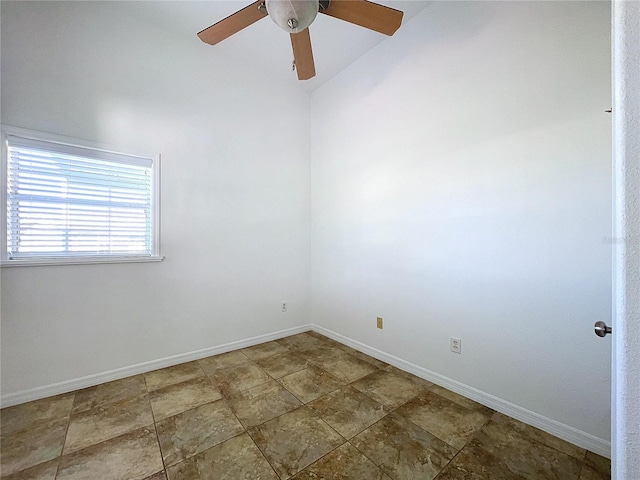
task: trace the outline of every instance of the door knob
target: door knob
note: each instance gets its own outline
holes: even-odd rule
[[[602,321],[597,321],[594,326],[595,334],[599,336],[600,337],[604,337],[608,334],[612,334],[612,328],[606,325],[606,323]]]

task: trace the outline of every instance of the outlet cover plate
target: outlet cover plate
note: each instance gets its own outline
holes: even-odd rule
[[[461,354],[461,339],[459,338],[451,337],[451,342],[450,349],[451,347],[451,352],[459,354]]]

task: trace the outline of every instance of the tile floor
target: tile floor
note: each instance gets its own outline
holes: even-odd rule
[[[525,479],[583,480],[609,479],[609,461],[474,402],[315,333],[307,332],[267,343],[1,410],[1,480],[109,480],[290,479],[436,480]]]

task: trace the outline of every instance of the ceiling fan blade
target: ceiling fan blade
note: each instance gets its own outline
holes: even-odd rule
[[[330,0],[328,7],[325,9],[320,8],[319,12],[387,35],[393,35],[401,25],[404,12],[365,0]]]
[[[259,0],[207,28],[197,34],[202,41],[211,45],[214,45],[236,33],[268,15],[258,8],[264,3],[264,0]]]
[[[296,69],[299,80],[308,80],[316,75],[311,43],[309,29],[307,28],[301,32],[290,34],[294,56]]]

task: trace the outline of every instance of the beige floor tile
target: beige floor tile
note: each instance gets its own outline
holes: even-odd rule
[[[586,465],[583,465],[580,475],[577,480],[611,480],[611,473],[603,473],[596,470]]]
[[[323,479],[404,480],[413,479],[464,480],[610,480],[610,461],[403,371],[315,332],[306,332],[267,343],[21,405],[0,410],[2,480],[116,480],[178,480],[225,479],[298,480]]]
[[[274,379],[269,382],[238,393],[228,399],[229,405],[246,429],[258,425],[299,407],[302,403]]]
[[[421,393],[427,390],[432,384],[413,376],[397,370],[375,370],[375,372],[353,383],[353,387],[370,396],[375,400],[389,408],[394,409]]]
[[[332,359],[330,358],[337,355],[339,356],[340,352],[349,354],[374,366],[381,369],[386,368],[394,368],[388,364],[349,346],[312,331],[307,333],[307,335],[312,336],[320,341],[320,345],[324,347],[317,352],[313,352],[315,355],[315,360],[321,362]]]
[[[331,338],[327,337],[322,337],[322,338],[318,340],[320,341],[326,346],[334,347],[340,349],[344,351],[349,349],[351,348]]]
[[[54,480],[56,476],[59,461],[59,457],[55,459],[18,472],[12,475],[2,476],[2,480]]]
[[[204,375],[204,372],[197,361],[194,361],[165,368],[146,373],[144,375],[148,390],[151,391],[166,387],[175,384],[194,379]]]
[[[343,352],[343,354],[317,363],[319,367],[329,372],[338,379],[346,383],[351,383],[372,373],[379,370],[371,364]]]
[[[501,423],[513,429],[526,436],[573,457],[580,461],[585,458],[586,450],[556,437],[541,430],[500,413],[495,413],[492,418],[493,422]]]
[[[273,379],[264,370],[253,362],[250,362],[228,368],[215,370],[210,376],[214,384],[222,393],[226,398],[241,391],[249,389],[270,381]]]
[[[582,466],[581,462],[572,457],[523,435],[516,430],[502,423],[491,421],[475,434],[470,444],[481,448],[490,454],[499,458],[508,466],[509,470],[528,479],[563,480],[577,478]]]
[[[386,473],[395,480],[411,479],[431,480],[444,468],[457,452],[455,449],[393,412],[368,429],[358,435],[351,440],[351,444],[373,461]]]
[[[222,395],[212,384],[208,377],[200,377],[198,378],[156,390],[150,393],[150,399],[155,421],[157,422],[168,417],[172,416],[195,407],[221,399]]]
[[[22,429],[11,434],[3,436],[0,440],[0,472],[5,476],[57,458],[62,452],[68,420],[65,418],[44,422],[40,422],[30,428]]]
[[[134,398],[104,405],[73,415],[70,420],[64,450],[64,455],[121,435],[128,432],[153,424],[153,418],[150,403],[146,394]]]
[[[399,375],[404,377],[420,386],[424,389],[430,389],[435,385],[431,382],[410,373],[400,369],[392,365],[388,365],[388,366],[384,368],[385,371]]]
[[[511,471],[508,466],[497,457],[490,454],[477,446],[471,445],[465,447],[441,473],[436,480],[468,480],[472,479],[503,480],[525,480],[525,478]]]
[[[76,392],[72,413],[76,413],[83,412],[90,409],[111,403],[122,401],[142,395],[148,390],[143,375],[138,375],[125,378],[83,389]]]
[[[292,351],[298,352],[305,351],[320,347],[325,343],[321,340],[315,338],[307,333],[303,333],[295,335],[276,340],[276,342]]]
[[[278,381],[289,391],[305,404],[321,396],[331,392],[341,387],[345,382],[340,381],[318,367],[311,366],[308,368],[294,373],[281,378]]]
[[[72,413],[78,413],[111,403],[133,398],[146,393],[146,384],[143,375],[137,375],[87,388],[77,391],[75,395],[75,400],[73,406]]]
[[[429,389],[430,391],[439,395],[459,405],[468,409],[477,411],[491,417],[495,412],[494,410],[456,393],[437,385],[432,385]]]
[[[602,474],[610,476],[611,470],[611,461],[607,458],[596,454],[592,452],[587,452],[586,454],[585,461],[586,465],[596,471]]]
[[[0,412],[0,434],[4,436],[9,435],[18,431],[32,427],[40,423],[69,417],[70,416],[74,398],[74,393],[70,393],[47,398],[11,407],[3,408]]]
[[[362,352],[356,351],[358,350],[350,349],[354,351],[352,352],[346,351],[356,358],[364,361],[370,364],[379,369],[383,369],[389,367],[389,364],[388,364],[373,357]]]
[[[344,443],[344,439],[308,409],[303,406],[297,409],[251,429],[249,433],[257,445],[282,479],[287,479],[339,446]]]
[[[165,471],[161,471],[151,476],[146,478],[145,480],[167,480],[167,477]]]
[[[57,480],[142,480],[164,469],[156,435],[154,427],[145,427],[62,457],[60,463]]]
[[[230,439],[195,456],[185,461],[167,469],[168,476],[170,480],[258,480],[280,480],[260,451],[246,433]]]
[[[391,480],[376,465],[363,455],[359,451],[349,444],[344,444],[304,470],[293,477],[293,480],[316,480],[320,479],[327,480]]]
[[[304,333],[315,338],[322,341],[329,340],[329,338],[324,335],[321,334],[312,330],[310,330]]]
[[[426,392],[411,400],[395,412],[450,445],[459,450],[470,440],[474,433],[487,423],[490,417],[475,410],[470,410],[431,392]]]
[[[369,427],[387,414],[389,410],[366,395],[350,386],[346,386],[320,398],[307,405],[327,423],[345,438],[349,439]]]
[[[245,355],[252,361],[256,361],[260,360],[279,354],[288,352],[289,350],[275,341],[271,341],[243,349],[240,351]]]
[[[167,466],[176,464],[192,456],[243,432],[245,430],[223,399],[201,406],[166,419],[156,424],[164,462]]]
[[[221,369],[234,367],[250,361],[248,357],[238,350],[237,350],[197,360],[199,364],[206,374],[209,375],[216,370]]]
[[[366,362],[371,364],[377,368],[388,368],[390,365],[362,352],[351,347],[329,339],[329,345],[332,345],[346,353]]]
[[[348,354],[336,346],[324,343],[320,346],[309,350],[299,352],[309,359],[313,363],[321,367],[330,361],[334,361],[339,358],[344,358],[348,357]]]
[[[309,360],[304,356],[298,352],[289,351],[284,353],[275,355],[255,362],[268,373],[272,378],[279,378],[304,369],[307,368],[310,364]]]

